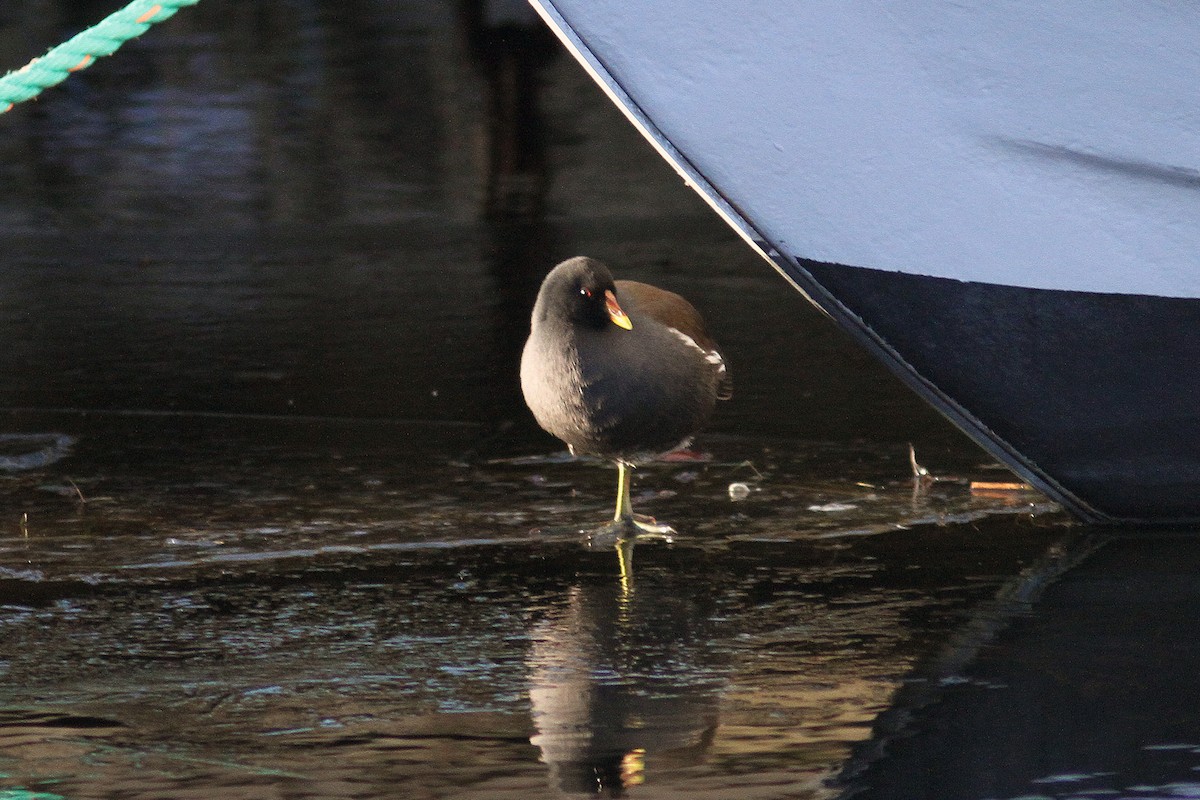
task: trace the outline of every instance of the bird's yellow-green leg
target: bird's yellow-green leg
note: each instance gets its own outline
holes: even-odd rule
[[[636,535],[643,536],[669,538],[670,534],[675,533],[674,529],[667,525],[658,524],[653,517],[633,514],[630,494],[633,466],[623,461],[617,461],[618,473],[618,481],[617,502],[614,517],[614,524],[633,528]]]
[[[617,461],[618,481],[617,498],[614,522],[625,522],[632,521],[633,517],[630,495],[631,467],[623,461]]]

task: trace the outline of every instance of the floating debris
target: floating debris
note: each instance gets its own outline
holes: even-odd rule
[[[743,500],[749,496],[751,492],[751,488],[748,484],[741,482],[735,482],[728,485],[728,493],[731,500],[736,501]]]
[[[1029,484],[1023,482],[983,481],[971,481],[969,487],[972,492],[1014,492],[1033,491],[1033,487]]]
[[[909,458],[912,472],[912,476],[915,481],[931,481],[935,479],[926,468],[918,463],[915,453],[915,447],[909,442]]]

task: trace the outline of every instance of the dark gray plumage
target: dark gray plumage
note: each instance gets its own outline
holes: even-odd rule
[[[576,257],[558,264],[543,281],[533,312],[531,332],[522,356],[521,383],[525,400],[541,427],[566,443],[573,452],[611,458],[621,466],[623,482],[628,465],[680,447],[711,418],[716,400],[731,397],[731,380],[723,358],[706,331],[699,313],[679,295],[636,281],[614,281],[606,265],[590,258]],[[623,509],[618,497],[618,517]]]

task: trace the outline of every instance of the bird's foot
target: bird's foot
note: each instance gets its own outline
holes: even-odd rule
[[[672,543],[676,530],[667,525],[658,523],[653,517],[636,514],[629,517],[613,520],[588,533],[589,544],[593,547],[607,547],[621,541],[647,541],[654,540]]]
[[[712,454],[701,451],[684,448],[668,452],[657,456],[654,460],[663,463],[707,463],[713,460]]]
[[[635,513],[630,521],[637,531],[636,538],[643,539],[653,539],[662,540],[669,543],[673,542],[673,535],[677,532],[670,525],[658,523],[654,517]]]

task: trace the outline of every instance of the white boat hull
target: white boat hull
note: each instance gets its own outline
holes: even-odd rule
[[[1200,519],[1200,194],[1200,6],[1124,2],[1029,4],[931,0],[892,7],[831,2],[660,0],[632,5],[614,0],[533,0],[544,17],[626,114],[724,218],[813,300],[964,430],[1026,478],[1087,520],[1176,521]]]

